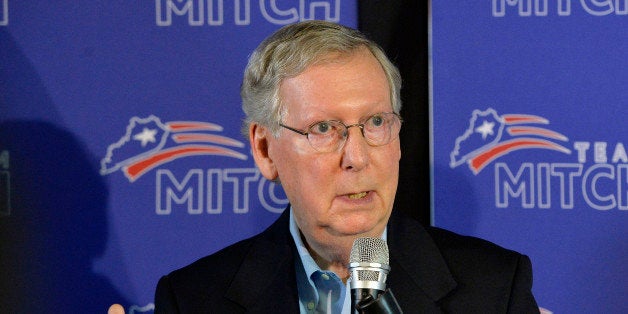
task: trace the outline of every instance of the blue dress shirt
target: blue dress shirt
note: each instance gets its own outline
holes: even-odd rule
[[[349,286],[349,280],[345,285],[342,281],[334,272],[321,269],[313,259],[306,247],[301,238],[299,229],[293,216],[292,208],[290,208],[290,224],[289,229],[297,249],[299,258],[295,260],[295,266],[300,309],[300,313],[312,313],[347,314],[351,313],[351,300]],[[386,235],[385,230],[382,237],[385,241]]]

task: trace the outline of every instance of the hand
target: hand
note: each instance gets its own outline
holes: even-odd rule
[[[125,314],[125,311],[123,307],[119,304],[114,304],[109,307],[107,314]]]

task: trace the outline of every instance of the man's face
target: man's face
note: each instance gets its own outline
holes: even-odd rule
[[[401,153],[398,138],[383,146],[373,147],[367,144],[358,127],[352,127],[342,149],[327,153],[319,153],[309,143],[307,137],[282,128],[278,138],[268,138],[268,156],[291,203],[295,218],[300,229],[308,241],[314,240],[320,243],[328,243],[338,236],[381,236],[391,212],[398,180],[398,165]],[[285,79],[280,86],[280,97],[288,112],[282,124],[305,131],[313,123],[325,120],[338,120],[347,125],[363,122],[365,118],[377,113],[392,111],[389,88],[384,71],[371,52],[364,48],[349,55],[311,66],[298,76]]]

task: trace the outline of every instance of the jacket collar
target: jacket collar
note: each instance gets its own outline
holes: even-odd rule
[[[263,312],[274,311],[280,313],[293,313],[299,311],[295,269],[296,248],[289,232],[289,210],[285,210],[279,219],[259,235],[253,238],[250,249],[226,293],[226,297],[243,306],[250,312]],[[388,226],[388,238],[391,266],[391,271],[387,282],[401,306],[406,309],[423,309],[432,307],[456,287],[456,283],[450,272],[444,259],[433,240],[420,223],[393,210]]]
[[[226,297],[246,308],[248,313],[266,313],[270,312],[285,313],[298,313],[299,309],[294,260],[296,249],[290,236],[288,225],[289,215],[289,210],[284,210],[283,214],[269,227],[259,235],[253,238],[250,248],[241,266],[226,293]]]
[[[457,285],[440,251],[431,237],[419,222],[393,210],[388,226],[388,240],[391,264],[391,271],[388,278],[388,285],[393,291],[398,301],[405,304],[407,308],[425,308],[426,304],[419,304],[423,302],[431,303],[432,306],[451,292]],[[417,296],[422,292],[421,297]]]

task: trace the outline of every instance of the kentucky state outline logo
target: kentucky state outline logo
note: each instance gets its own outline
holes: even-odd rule
[[[511,152],[523,149],[544,149],[557,151],[567,154],[571,154],[570,150],[554,141],[568,142],[568,138],[560,133],[534,125],[546,125],[550,122],[542,117],[524,114],[510,114],[498,115],[494,109],[490,108],[484,111],[474,110],[467,131],[456,139],[454,149],[450,155],[450,167],[454,168],[466,162],[473,173],[477,175],[483,168],[494,160]]]
[[[162,123],[158,117],[152,115],[144,119],[136,117],[131,118],[125,134],[115,143],[108,146],[106,155],[101,161],[100,175],[106,175],[121,169],[131,183],[150,170],[158,166],[184,157],[200,155],[219,155],[243,160],[247,160],[247,155],[231,148],[244,148],[244,143],[229,137],[222,136],[214,133],[223,131],[222,126],[213,123],[194,121],[174,121]]]

